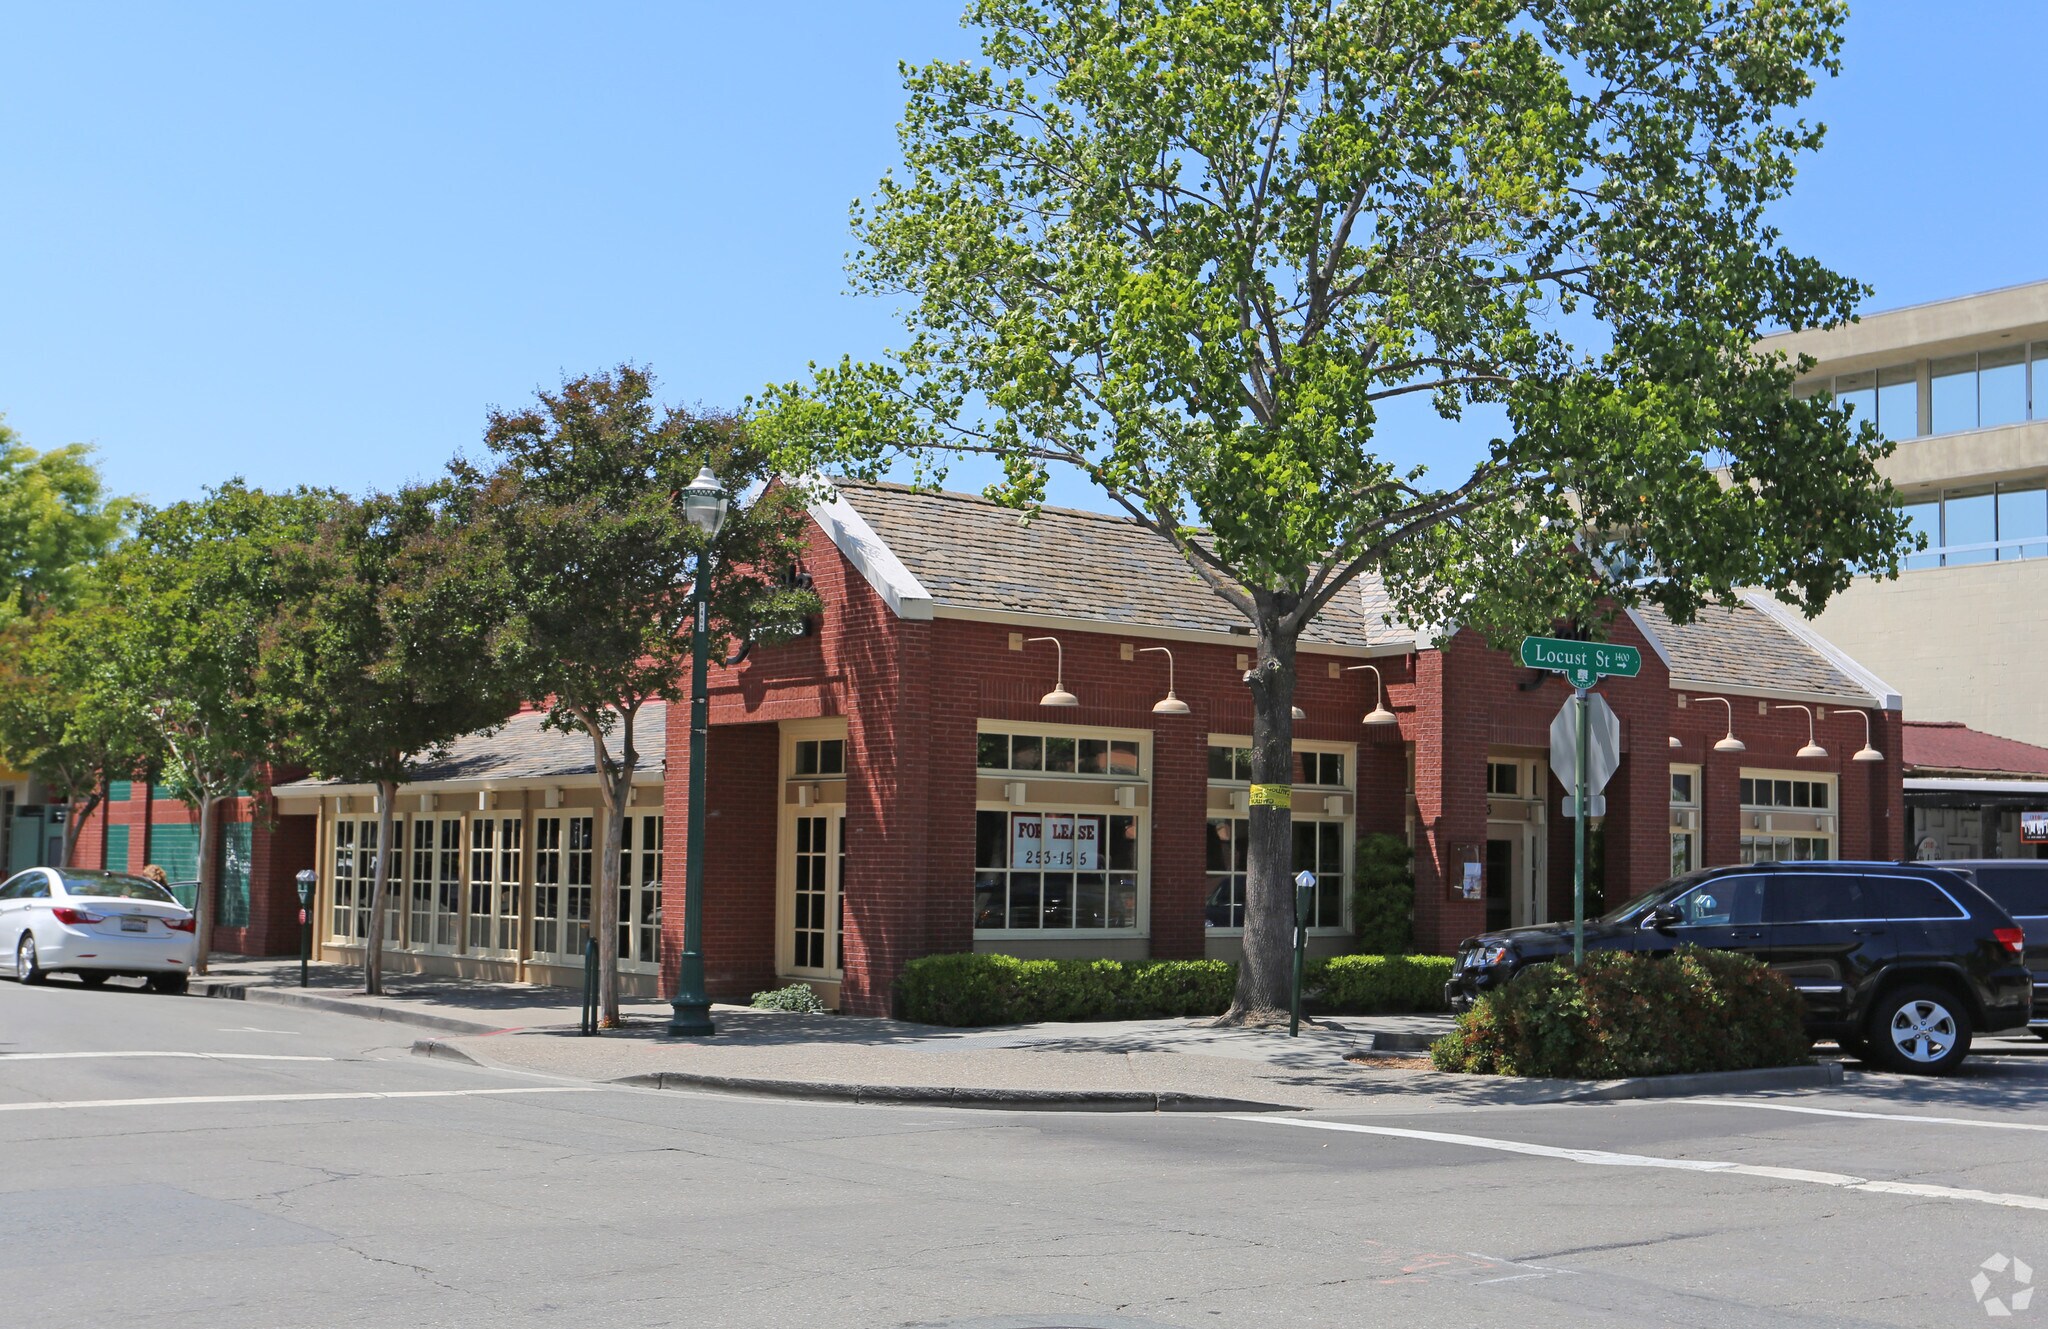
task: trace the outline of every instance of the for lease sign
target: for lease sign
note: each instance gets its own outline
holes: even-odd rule
[[[1102,818],[1087,815],[1035,814],[1012,814],[1012,845],[1010,865],[1013,869],[1056,871],[1099,871],[1101,867]]]
[[[2048,844],[2048,811],[2034,811],[2020,813],[2020,837],[2022,842],[2032,844]]]

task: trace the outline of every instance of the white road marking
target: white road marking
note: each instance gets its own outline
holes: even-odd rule
[[[2007,1207],[2048,1211],[2048,1198],[1915,1183],[1881,1181],[1839,1173],[1708,1160],[1669,1158],[1544,1145],[1535,1143],[1448,1133],[1346,1123],[1266,1117],[1240,1116],[1231,1119],[1252,1123],[1344,1132],[1454,1145],[1592,1165],[1674,1170],[1800,1182],[1868,1192],[1931,1198],[1965,1200]]]
[[[253,1054],[229,1052],[153,1051],[77,1051],[62,1052],[0,1053],[0,1066],[12,1061],[123,1058],[172,1058],[226,1060],[308,1062],[330,1062],[335,1058],[325,1056],[274,1054]]]
[[[280,1035],[290,1035],[296,1031],[277,1030],[250,1026],[230,1028],[221,1028],[220,1032],[254,1033]]]
[[[2017,1122],[1835,1109],[1774,1102],[1739,1100],[1692,1099],[1688,1100],[1655,1100],[1665,1102],[1688,1102],[1702,1105],[1749,1108],[1809,1115],[1918,1124],[1933,1124],[2023,1131],[2048,1132],[2048,1123]],[[1654,1100],[1640,1100],[1645,1104]]]
[[[77,1109],[287,1102],[316,1102],[354,1100],[392,1100],[526,1094],[604,1092],[607,1086],[589,1085],[427,1091],[333,1092],[280,1094],[188,1096],[122,1099],[0,1103],[0,1112],[63,1109]]]

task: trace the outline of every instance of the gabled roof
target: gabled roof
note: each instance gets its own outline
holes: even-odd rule
[[[1237,612],[1207,588],[1160,536],[1128,517],[1047,506],[1030,517],[977,496],[884,483],[835,479],[836,500],[812,507],[812,515],[901,617],[922,619],[939,612],[970,616],[1060,619],[1169,634],[1243,635],[1247,627]],[[1898,707],[1896,694],[1784,610],[1760,596],[1749,595],[1733,606],[1705,608],[1694,622],[1681,627],[1656,610],[1639,610],[1635,620],[1670,667],[1675,685],[1856,706]],[[1396,619],[1391,598],[1377,574],[1357,578],[1319,615],[1303,644],[1383,653],[1430,648],[1433,639]]]
[[[542,711],[519,712],[497,730],[466,735],[456,741],[445,758],[420,767],[407,782],[409,788],[438,784],[592,779],[597,775],[592,743],[586,735],[544,728]],[[666,704],[656,700],[642,707],[634,728],[638,755],[635,774],[660,772],[665,750]],[[281,797],[304,796],[362,787],[330,779],[307,779],[274,786],[272,792]]]
[[[2048,777],[2048,749],[1976,730],[1957,722],[1905,721],[1902,732],[1903,764],[1911,775],[1943,774],[1989,776]]]

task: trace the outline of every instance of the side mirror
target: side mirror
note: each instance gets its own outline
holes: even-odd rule
[[[1670,905],[1654,906],[1644,914],[1640,927],[1646,930],[1663,931],[1682,922],[1683,918],[1681,911]]]

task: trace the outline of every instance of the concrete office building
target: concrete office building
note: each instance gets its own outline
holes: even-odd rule
[[[1815,620],[1816,631],[1898,689],[1913,720],[1953,721],[1992,735],[2048,746],[2048,684],[2041,662],[2048,654],[2048,281],[1868,315],[1852,326],[1766,338],[1759,348],[1812,356],[1818,363],[1798,387],[1801,392],[1832,392],[1899,445],[1881,469],[1897,487],[1928,545],[1894,582],[1860,578]]]

